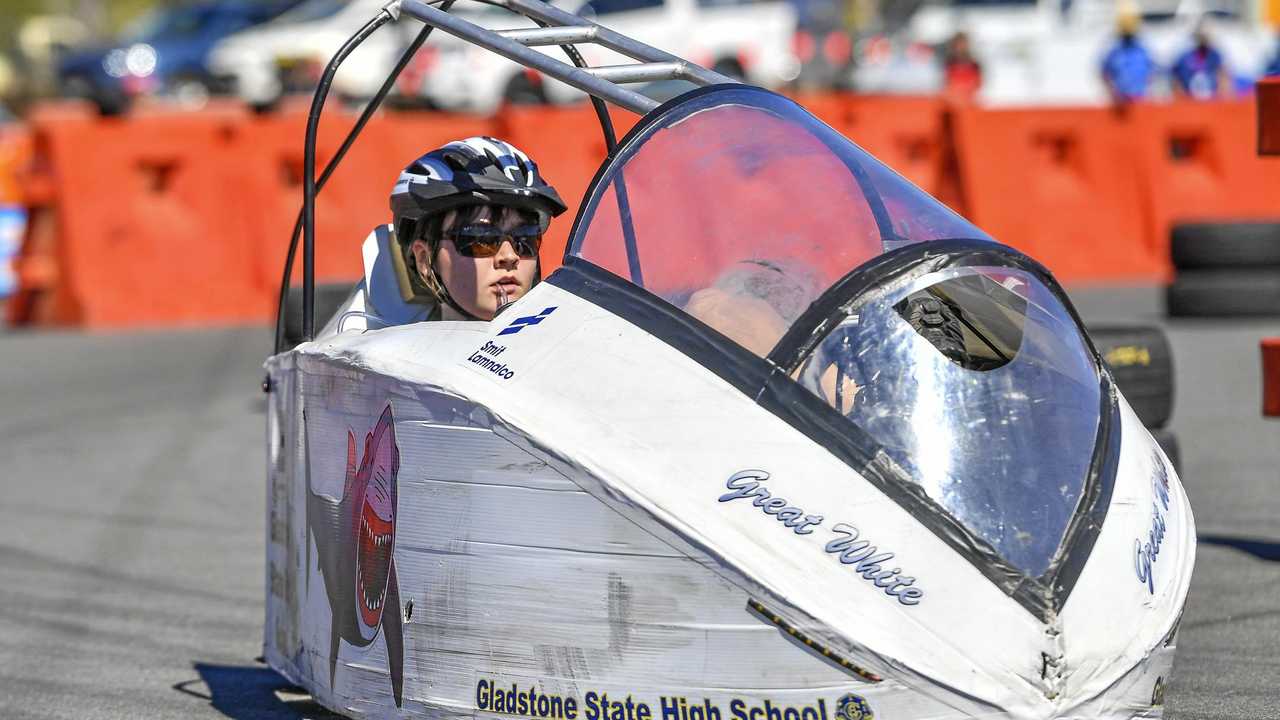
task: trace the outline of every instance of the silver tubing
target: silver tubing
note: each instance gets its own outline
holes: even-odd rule
[[[498,3],[517,13],[558,26],[587,26],[597,28],[596,43],[643,62],[671,62],[684,64],[688,70],[683,77],[699,85],[708,85],[739,82],[730,78],[643,43],[538,0],[498,0]]]
[[[659,105],[657,101],[593,76],[586,71],[560,61],[499,34],[437,9],[419,0],[401,0],[401,11],[441,30],[566,83],[583,91],[641,115],[645,114]],[[570,15],[569,18],[582,22],[578,17]]]
[[[427,24],[521,64],[590,94],[641,115],[661,104],[629,89],[618,87],[622,83],[646,82],[680,79],[703,85],[732,83],[736,81],[538,0],[487,0],[550,27],[493,31],[432,7],[422,0],[399,0],[399,11]],[[531,47],[592,43],[639,61],[635,64],[582,69],[558,60]]]
[[[545,28],[505,30],[497,31],[498,35],[512,40],[528,47],[595,42],[597,28],[589,26],[578,26],[562,27],[554,26]]]
[[[684,79],[684,63],[640,63],[623,65],[594,67],[587,70],[595,77],[615,83],[628,83],[649,82],[674,79]]]

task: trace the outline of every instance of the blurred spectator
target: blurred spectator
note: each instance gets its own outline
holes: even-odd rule
[[[976,95],[981,85],[982,77],[981,66],[972,55],[970,41],[966,32],[959,31],[945,44],[943,61],[944,77],[944,93],[953,99],[972,100]]]
[[[17,94],[17,77],[13,65],[4,54],[0,54],[0,125],[13,121],[13,119],[8,109],[9,104],[13,102]]]
[[[1221,53],[1212,45],[1206,25],[1202,20],[1196,27],[1194,38],[1195,45],[1178,57],[1172,68],[1173,87],[1176,94],[1183,95],[1198,99],[1210,99],[1222,94],[1230,93],[1231,83]]]
[[[1101,68],[1102,76],[1113,102],[1120,105],[1146,98],[1157,69],[1156,65],[1149,52],[1137,36],[1141,18],[1135,10],[1125,9],[1120,11],[1117,21],[1117,38],[1103,59]]]
[[[1270,62],[1264,72],[1264,75],[1269,76],[1280,76],[1280,38],[1278,38],[1275,51]]]

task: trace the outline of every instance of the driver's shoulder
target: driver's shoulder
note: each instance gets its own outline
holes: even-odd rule
[[[394,231],[390,224],[380,224],[371,230],[361,245],[363,273],[351,294],[326,328],[327,332],[363,331],[438,319],[438,307],[433,303],[425,303],[405,290],[403,259],[399,253]]]

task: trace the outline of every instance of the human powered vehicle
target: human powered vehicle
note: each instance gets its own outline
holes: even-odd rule
[[[1188,500],[1169,462],[1119,393],[1062,289],[1039,263],[981,232],[785,97],[723,79],[534,0],[502,2],[549,27],[492,34],[415,0],[387,9],[488,47],[645,116],[611,151],[579,207],[563,266],[489,322],[395,323],[398,286],[385,230],[365,241],[366,283],[381,316],[346,308],[314,336],[315,317],[304,318],[309,341],[269,359],[266,659],[326,706],[355,717],[517,717],[564,720],[774,720],[1159,718],[1194,560],[1195,532]],[[641,63],[583,70],[525,46],[600,41]],[[659,106],[611,81],[681,76],[704,85]],[[313,302],[311,263],[314,151],[309,147],[303,222],[307,307]]]

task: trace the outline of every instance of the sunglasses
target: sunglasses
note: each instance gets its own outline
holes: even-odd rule
[[[542,229],[538,226],[524,226],[506,230],[487,224],[478,224],[459,227],[443,233],[444,237],[451,240],[461,255],[472,258],[486,258],[496,255],[504,242],[510,242],[517,255],[526,258],[537,257],[542,238]]]

